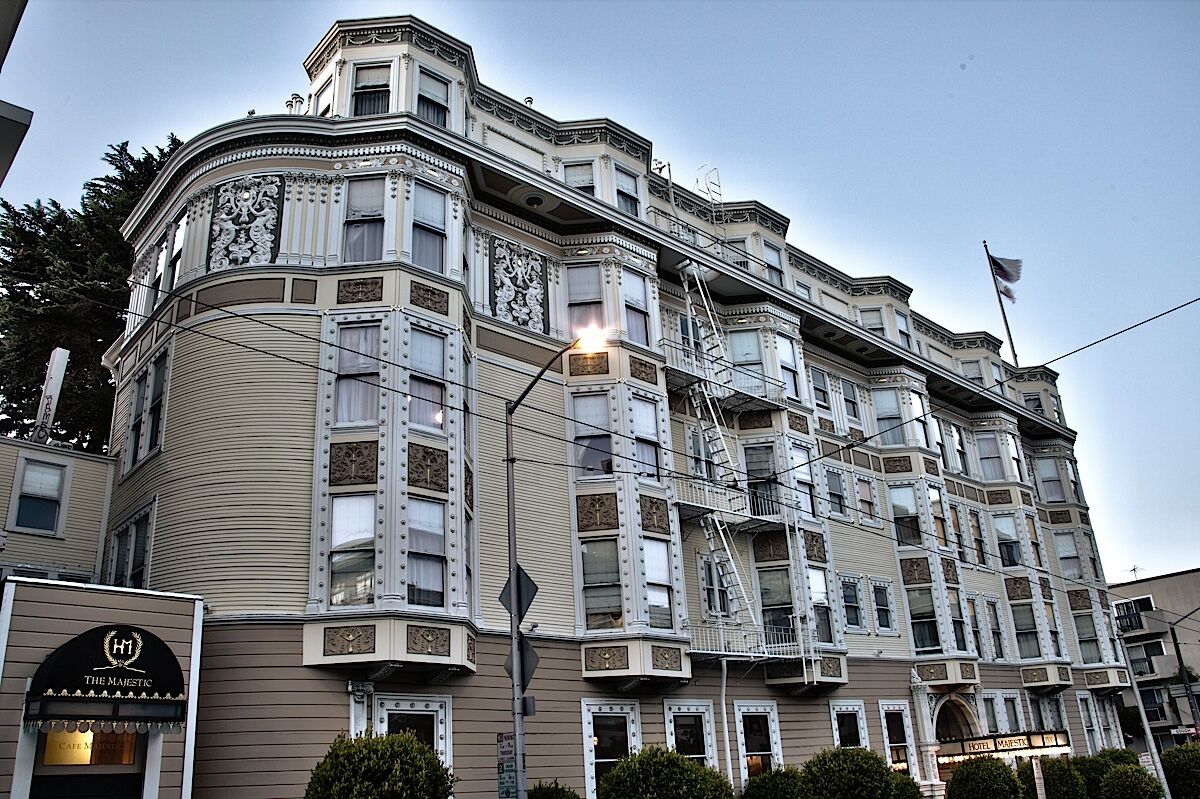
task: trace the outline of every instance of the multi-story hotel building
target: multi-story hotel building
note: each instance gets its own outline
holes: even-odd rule
[[[893,277],[851,277],[787,242],[788,218],[756,201],[726,202],[677,187],[654,171],[650,140],[607,119],[560,122],[481,83],[469,46],[411,17],[336,22],[304,63],[311,91],[289,102],[289,113],[225,122],[195,137],[173,156],[124,227],[135,250],[127,331],[107,355],[118,388],[109,459],[6,441],[7,569],[121,587],[92,590],[96,608],[166,603],[143,620],[181,661],[184,722],[129,726],[149,797],[297,797],[337,732],[416,730],[454,770],[459,799],[496,795],[496,734],[511,729],[508,614],[497,600],[507,576],[504,407],[553,359],[514,419],[520,563],[540,588],[522,627],[540,656],[526,726],[530,782],[554,778],[594,797],[597,778],[620,756],[647,745],[671,746],[729,775],[738,789],[753,775],[834,745],[871,747],[939,796],[947,770],[963,752],[1091,751],[1122,744],[1112,693],[1128,683],[1055,372],[1008,365],[993,334],[950,331],[910,305],[911,288]],[[17,636],[24,594],[81,589],[13,577],[6,594],[3,730],[17,757],[0,763],[0,779],[36,797],[62,726],[25,683],[57,639],[32,654]],[[603,350],[552,357],[589,325],[606,331]],[[81,548],[74,561],[41,544],[51,539]],[[201,634],[191,635],[190,601],[203,601]]]

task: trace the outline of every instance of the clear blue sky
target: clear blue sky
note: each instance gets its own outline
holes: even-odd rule
[[[672,161],[676,179],[688,185],[702,161],[719,166],[727,198],[759,199],[792,219],[789,241],[852,275],[889,273],[914,287],[914,307],[955,330],[1002,330],[979,244],[986,237],[997,255],[1024,258],[1025,270],[1010,317],[1022,365],[1037,364],[1200,293],[1200,46],[1200,3],[634,2],[392,2],[31,0],[0,78],[0,98],[35,110],[34,122],[0,195],[16,203],[49,196],[74,205],[83,181],[103,171],[99,158],[107,144],[128,139],[137,147],[161,144],[170,130],[185,138],[246,112],[279,113],[291,92],[308,92],[301,61],[335,19],[411,12],[474,46],[482,81],[561,120],[607,116],[653,140],[657,157]],[[1110,581],[1128,580],[1135,562],[1142,577],[1200,565],[1200,499],[1192,457],[1200,450],[1199,305],[1057,364],[1068,420],[1081,433],[1077,453]]]

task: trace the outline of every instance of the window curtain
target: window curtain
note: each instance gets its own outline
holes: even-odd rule
[[[379,217],[383,216],[384,198],[384,182],[382,178],[375,179],[353,180],[348,182],[347,197],[347,219],[355,219],[367,217]]]
[[[633,431],[635,436],[657,441],[658,435],[657,404],[651,401],[636,399],[633,402]]]
[[[449,105],[449,86],[447,82],[422,70],[419,72],[419,93],[444,105]]]
[[[22,481],[21,489],[22,493],[55,498],[59,497],[63,468],[64,467],[30,461],[26,461]]]
[[[566,185],[577,188],[582,187],[594,187],[594,181],[592,165],[588,163],[582,164],[572,164],[564,167],[564,180]]]
[[[412,369],[425,374],[442,378],[444,374],[444,347],[445,341],[443,337],[413,329],[411,343],[410,360]]]
[[[419,223],[441,230],[445,229],[445,194],[417,183],[414,188],[414,219]]]
[[[390,79],[390,67],[386,65],[374,66],[360,67],[355,70],[355,89],[368,88],[388,87]]]
[[[577,434],[584,435],[609,431],[609,418],[608,399],[607,395],[587,395],[574,397],[574,417],[577,423]]]
[[[601,282],[600,269],[598,265],[569,267],[567,271],[568,287],[568,302],[583,302],[601,299]]]
[[[370,544],[373,538],[374,495],[337,495],[332,498],[331,513],[332,547],[336,549],[356,545]]]

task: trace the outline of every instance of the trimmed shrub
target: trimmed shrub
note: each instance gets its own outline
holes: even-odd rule
[[[890,799],[923,799],[919,786],[913,778],[906,774],[899,772],[892,772],[890,775],[891,789]]]
[[[1069,760],[1061,758],[1045,758],[1041,762],[1043,776],[1047,797],[1055,797],[1055,799],[1088,799],[1084,780]]]
[[[393,735],[348,737],[339,734],[326,755],[314,768],[304,795],[305,799],[449,799],[454,780],[449,769],[442,764],[435,752],[409,732]]]
[[[1175,747],[1164,752],[1161,756],[1163,768],[1173,799],[1200,799],[1200,743],[1192,743]]]
[[[648,747],[633,755],[619,760],[610,772],[601,779],[598,789],[598,799],[733,799],[733,789],[724,776],[691,760],[676,752],[656,747]]]
[[[946,799],[1019,799],[1021,789],[1016,777],[1007,764],[995,757],[977,757],[958,763],[947,785]]]
[[[793,766],[787,766],[780,769],[769,771],[751,778],[747,783],[742,794],[742,799],[810,799],[804,781],[804,774],[800,769]]]
[[[1126,749],[1105,749],[1092,756],[1079,756],[1071,758],[1071,763],[1083,778],[1088,799],[1101,799],[1101,788],[1103,779],[1114,766],[1122,764],[1139,765],[1136,752]]]
[[[1103,779],[1101,793],[1102,799],[1160,799],[1164,794],[1161,783],[1140,766],[1121,764],[1113,767]]]
[[[568,787],[559,785],[557,778],[551,783],[544,783],[540,782],[534,786],[529,788],[527,794],[529,799],[581,799],[580,795]]]
[[[804,785],[810,794],[821,799],[889,799],[891,791],[890,770],[885,760],[879,755],[869,750],[857,747],[849,748],[840,747],[816,753],[804,766]]]

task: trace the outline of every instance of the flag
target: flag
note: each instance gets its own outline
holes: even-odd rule
[[[1014,283],[1020,280],[1022,268],[1022,261],[1019,259],[1007,259],[989,255],[989,258],[992,271],[995,277],[1008,283]]]
[[[1019,281],[1022,269],[1022,261],[1018,259],[1009,259],[992,256],[989,252],[988,256],[991,270],[999,293],[1007,297],[1010,301],[1015,302],[1015,295],[1009,284]]]

